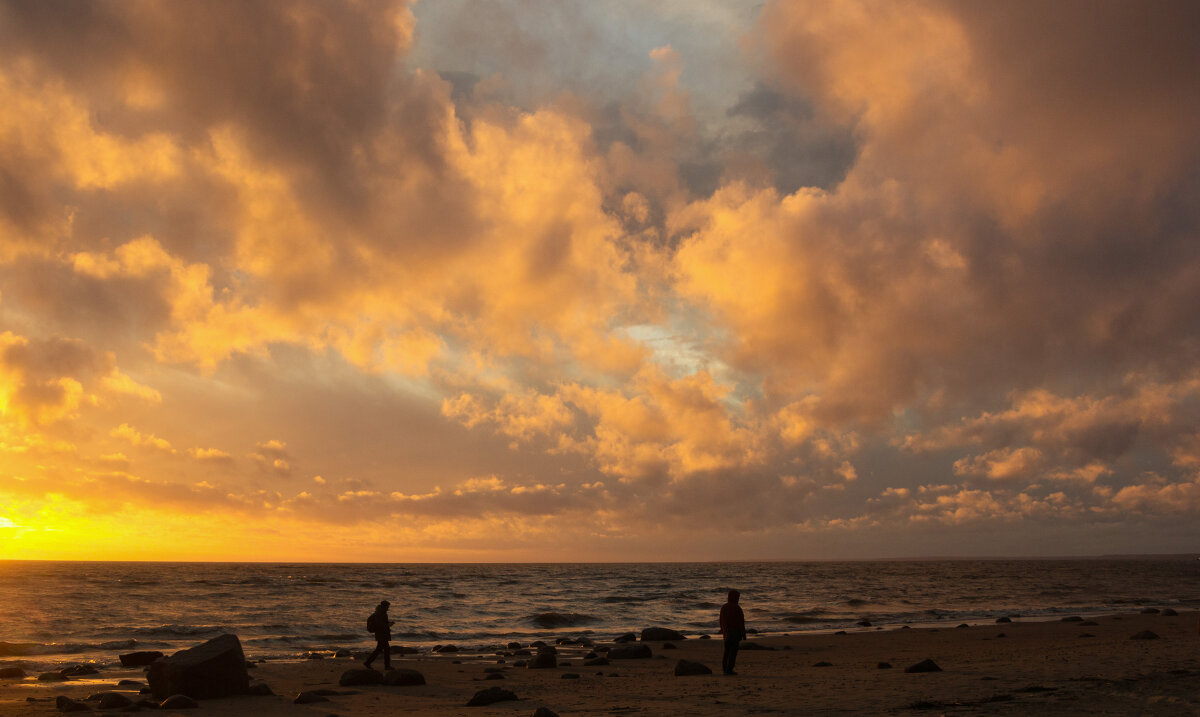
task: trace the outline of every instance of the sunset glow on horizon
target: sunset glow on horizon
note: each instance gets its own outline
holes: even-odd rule
[[[783,559],[1195,552],[1200,488],[1200,6],[1186,2],[690,2],[581,4],[475,0],[249,3],[234,1],[0,2],[0,560],[581,561]]]

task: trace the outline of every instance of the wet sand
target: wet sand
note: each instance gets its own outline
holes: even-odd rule
[[[347,658],[258,664],[251,672],[252,682],[265,682],[277,695],[200,701],[199,710],[167,711],[162,714],[279,715],[384,715],[398,713],[425,715],[529,715],[542,706],[560,715],[684,715],[806,714],[825,715],[1024,715],[1194,715],[1200,713],[1200,612],[1183,612],[1177,616],[1126,614],[1090,618],[1094,625],[1078,622],[1023,622],[957,627],[898,629],[859,628],[846,634],[798,634],[750,640],[765,649],[744,649],[738,657],[738,676],[720,676],[721,640],[686,639],[670,649],[651,641],[652,659],[616,660],[604,667],[584,667],[581,647],[559,647],[559,661],[570,665],[537,670],[512,666],[517,657],[489,655],[420,656],[394,660],[394,666],[418,669],[428,681],[425,686],[338,687],[339,675],[360,665]],[[61,683],[37,683],[32,680],[0,680],[0,715],[58,714],[53,699],[60,694],[80,700],[95,692],[112,690],[119,679],[145,679],[141,669],[124,669]],[[519,699],[476,708],[465,705],[476,691],[495,686],[514,692]],[[673,667],[679,659],[703,662],[717,674],[676,678]],[[291,702],[300,691],[330,688],[341,693],[316,704],[296,705]],[[905,673],[905,667],[932,658],[942,672]],[[486,668],[501,668],[504,679],[484,680]],[[1136,641],[1130,637],[1147,629],[1161,638]]]

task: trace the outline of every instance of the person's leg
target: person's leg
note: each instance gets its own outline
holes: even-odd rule
[[[371,653],[364,663],[366,667],[370,668],[372,662],[380,655],[381,651],[381,645],[377,643],[375,650]]]
[[[384,663],[385,669],[390,670],[390,645],[389,641],[383,641],[379,644],[383,652]]]
[[[722,662],[722,667],[724,674],[733,674],[735,661],[738,644],[737,640],[726,639],[724,642],[724,648]]]

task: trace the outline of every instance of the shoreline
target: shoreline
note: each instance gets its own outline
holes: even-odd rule
[[[676,660],[697,661],[720,672],[721,639],[675,641],[673,650],[654,640],[650,659],[612,660],[610,666],[583,666],[584,647],[560,646],[557,669],[526,669],[512,664],[521,657],[483,654],[395,656],[392,666],[416,669],[426,677],[427,685],[339,687],[339,676],[362,665],[351,658],[261,661],[250,671],[251,681],[266,683],[275,694],[200,701],[200,710],[222,715],[383,715],[392,713],[486,715],[530,714],[539,706],[561,715],[593,713],[731,715],[749,712],[835,714],[1097,714],[1194,714],[1200,710],[1200,611],[1182,611],[1177,615],[1117,613],[1076,621],[1018,619],[1012,623],[882,629],[863,628],[842,634],[810,632],[753,637],[738,656],[738,675],[674,676]],[[104,669],[99,674],[55,683],[0,678],[0,715],[59,714],[53,700],[61,694],[80,701],[93,693],[114,690],[119,679],[145,680],[142,669]],[[519,700],[482,707],[465,706],[476,691],[495,686],[514,692]],[[327,701],[304,705],[292,704],[298,692],[332,689]],[[915,675],[904,669],[925,659],[932,659],[943,671]],[[1142,631],[1153,631],[1159,639],[1130,639]],[[137,691],[125,686],[124,693],[136,700]]]

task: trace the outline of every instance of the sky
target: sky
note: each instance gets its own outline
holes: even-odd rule
[[[0,0],[0,559],[352,561],[615,561],[1070,555],[1195,552],[1200,539],[1200,4],[1134,0],[645,2],[432,1],[326,2]]]

